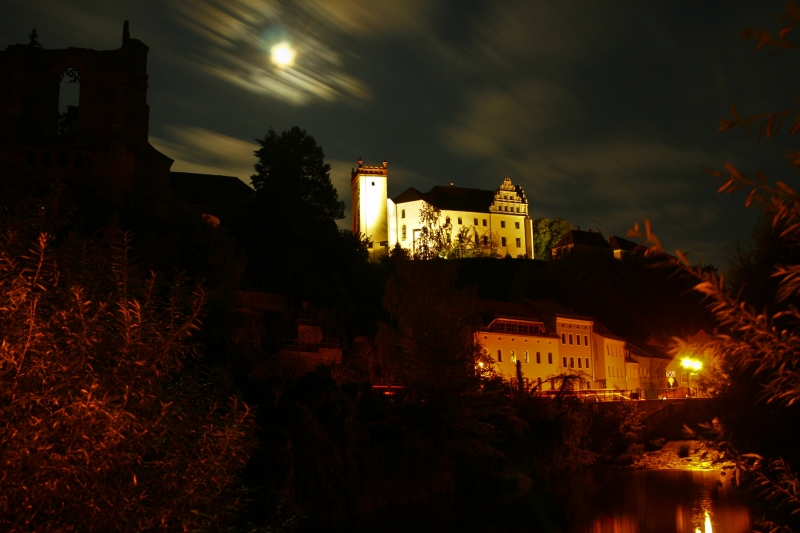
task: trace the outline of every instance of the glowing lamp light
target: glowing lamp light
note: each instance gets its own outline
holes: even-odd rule
[[[701,370],[703,366],[702,362],[688,357],[686,357],[681,360],[681,366],[684,368],[694,370],[695,372]]]
[[[285,42],[281,42],[272,47],[270,51],[272,60],[274,63],[280,67],[285,67],[289,66],[293,63],[295,56],[295,51]]]

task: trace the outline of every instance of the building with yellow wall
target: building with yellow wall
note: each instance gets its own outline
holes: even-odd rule
[[[360,158],[357,167],[351,171],[352,231],[369,239],[371,257],[375,258],[388,253],[389,249],[398,244],[413,255],[418,249],[424,225],[420,215],[424,207],[432,207],[439,210],[439,223],[442,227],[449,221],[449,240],[468,238],[471,245],[486,255],[501,257],[507,256],[533,258],[533,227],[529,212],[528,200],[522,188],[506,177],[496,190],[484,190],[450,186],[437,186],[426,193],[411,187],[394,198],[388,198],[388,165],[385,159],[381,166],[366,166]]]
[[[529,305],[485,300],[476,300],[476,306],[482,318],[481,327],[475,332],[476,340],[492,358],[494,362],[494,370],[504,379],[515,380],[517,376],[517,361],[519,361],[526,386],[536,385],[536,390],[551,390],[559,385],[550,379],[560,374],[562,370],[559,365],[559,337]]]

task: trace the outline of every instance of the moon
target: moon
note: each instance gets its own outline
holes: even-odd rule
[[[280,67],[285,67],[289,66],[293,63],[295,56],[295,52],[288,43],[281,42],[271,48],[271,57],[273,62]]]

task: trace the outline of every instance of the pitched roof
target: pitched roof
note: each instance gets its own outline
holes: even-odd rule
[[[495,191],[448,186],[435,186],[425,194],[413,188],[408,189],[392,200],[397,204],[422,199],[431,205],[439,209],[451,211],[461,211],[490,213],[490,207],[494,201]]]
[[[534,307],[525,303],[519,303],[479,299],[474,299],[475,308],[479,313],[484,327],[488,326],[493,320],[498,318],[541,323],[545,326],[546,336],[556,336],[555,332],[546,324],[543,318]]]
[[[615,250],[620,250],[628,252],[637,252],[644,251],[648,248],[646,245],[638,243],[616,236],[611,236],[608,241],[611,247]]]
[[[555,248],[571,245],[578,245],[595,247],[599,248],[610,249],[611,246],[599,232],[576,230],[569,230],[554,247]]]

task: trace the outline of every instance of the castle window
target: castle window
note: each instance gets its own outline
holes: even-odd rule
[[[512,363],[516,363],[516,358],[515,351],[513,350],[511,350],[510,354],[510,358]]]
[[[63,136],[73,136],[77,134],[78,126],[78,119],[80,95],[80,75],[74,68],[70,67],[63,71],[59,90],[58,115],[58,121],[56,127],[57,134]]]
[[[574,368],[574,357],[570,357],[569,366],[570,368]]]
[[[589,358],[585,358],[585,368],[588,369],[589,367]]]
[[[529,355],[528,351],[524,351],[524,361],[525,363],[529,363]]]
[[[518,207],[516,207],[516,212],[518,213],[520,212],[520,208]]]
[[[460,217],[458,217],[458,224],[461,225],[462,225],[462,218]]]
[[[566,344],[566,337],[565,333],[562,333],[561,336],[561,340],[562,344]]]
[[[553,360],[552,353],[548,353],[548,364],[552,365],[553,364]]]
[[[405,241],[406,239],[406,235],[407,231],[406,229],[406,225],[403,225],[401,229],[401,240]]]
[[[402,211],[401,209],[401,217],[403,220],[406,216],[406,213],[404,208]]]
[[[502,237],[501,240],[501,246],[505,247],[506,245],[506,237]]]
[[[572,345],[573,345],[573,335],[571,334],[569,334],[569,344]]]
[[[582,368],[582,363],[581,358],[577,358],[578,368]]]
[[[505,221],[501,221],[501,228],[505,228]]]
[[[584,335],[584,343],[587,347],[588,345],[588,336],[586,335]]]
[[[519,222],[515,222],[515,229],[520,229],[520,224]]]
[[[536,362],[537,364],[541,364],[541,354],[540,352],[536,352]]]
[[[581,344],[581,340],[580,335],[577,335],[576,344],[579,345]]]
[[[483,236],[483,244],[484,246],[488,245],[488,238],[487,236]]]
[[[516,238],[516,247],[519,248],[521,247],[521,240],[520,238]]]
[[[375,184],[374,180],[373,182],[372,180],[371,185],[374,186]]]
[[[503,361],[502,356],[502,350],[498,349],[497,352],[497,358],[498,362],[502,362]]]
[[[482,219],[482,224],[483,226],[487,226],[487,221],[486,219]]]
[[[474,225],[478,226],[476,225],[478,225],[478,220],[476,217],[474,220]]]
[[[567,366],[567,357],[565,356],[563,357],[562,358],[562,367],[566,368]]]
[[[475,238],[475,244],[476,246],[479,245],[479,237],[476,233]]]

